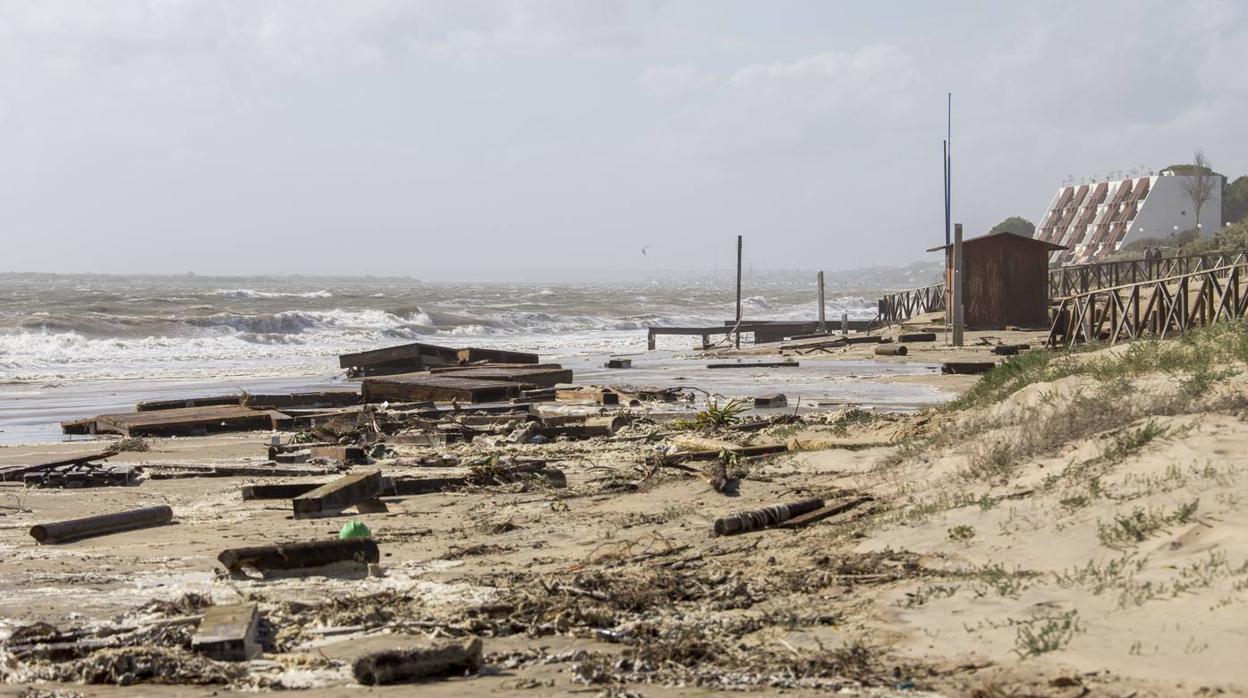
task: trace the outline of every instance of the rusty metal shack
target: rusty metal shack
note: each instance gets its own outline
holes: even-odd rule
[[[962,291],[964,324],[969,329],[999,329],[1007,325],[1038,328],[1049,326],[1048,262],[1051,251],[1067,249],[1059,245],[1007,232],[997,232],[962,241],[963,286]],[[946,289],[953,289],[952,245],[929,248],[946,253]],[[951,308],[952,304],[947,298],[946,307]]]

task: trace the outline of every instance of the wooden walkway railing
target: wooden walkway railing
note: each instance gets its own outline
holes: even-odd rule
[[[1049,296],[1054,299],[1093,290],[1168,278],[1241,263],[1248,259],[1248,252],[1238,251],[1164,258],[1152,261],[1134,260],[1077,265],[1052,268],[1049,273]]]
[[[920,314],[944,310],[946,302],[945,283],[938,283],[925,287],[895,292],[880,299],[877,320],[881,325],[890,325],[904,321]]]
[[[1079,342],[1101,340],[1113,344],[1123,340],[1150,336],[1162,338],[1225,319],[1239,319],[1248,314],[1248,262],[1240,252],[1233,263],[1136,283],[1108,287],[1070,295],[1054,300],[1056,306],[1048,342],[1050,347],[1071,346]]]

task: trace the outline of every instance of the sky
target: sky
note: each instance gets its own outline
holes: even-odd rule
[[[1011,215],[1037,220],[1062,182],[1161,169],[1203,149],[1217,170],[1233,177],[1248,171],[1248,2],[1224,1],[867,2],[595,0],[480,2],[473,0],[111,0],[0,0],[0,271],[241,274],[396,274],[428,279],[602,278],[660,270],[729,270],[737,235],[744,235],[747,260],[754,269],[845,269],[925,260],[944,237],[940,152],[946,126],[946,93],[953,93],[953,216],[972,236]]]

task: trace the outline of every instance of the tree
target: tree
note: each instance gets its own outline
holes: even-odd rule
[[[1006,232],[1028,237],[1032,237],[1035,231],[1035,226],[1030,220],[1015,216],[1006,219],[997,224],[990,230],[990,234],[1001,232]]]
[[[1240,176],[1224,188],[1222,201],[1223,209],[1223,223],[1237,223],[1248,220],[1248,176]]]
[[[1193,171],[1182,181],[1182,187],[1192,202],[1195,214],[1195,224],[1199,224],[1202,210],[1215,191],[1215,187],[1219,185],[1218,176],[1212,172],[1210,163],[1202,150],[1197,149],[1194,154]]]

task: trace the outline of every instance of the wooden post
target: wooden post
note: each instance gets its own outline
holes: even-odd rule
[[[820,334],[826,332],[825,309],[825,295],[824,272],[820,271],[817,275],[818,297],[818,325],[817,330]]]
[[[736,290],[736,316],[735,339],[735,348],[740,348],[740,326],[742,319],[742,304],[741,291],[742,269],[742,260],[743,240],[741,235],[738,235],[737,242]]]
[[[847,336],[849,324],[848,323],[848,315],[847,311],[843,311],[841,318],[841,332],[842,336]]]
[[[963,346],[964,319],[963,310],[963,281],[962,274],[963,258],[963,237],[962,224],[955,224],[953,251],[953,346],[959,347]]]

